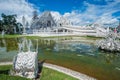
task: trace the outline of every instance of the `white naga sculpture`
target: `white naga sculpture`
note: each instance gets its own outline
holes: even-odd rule
[[[17,44],[19,45],[19,52],[14,58],[13,63],[13,67],[14,73],[11,75],[15,75],[23,77],[30,78],[32,79],[37,77],[38,73],[38,63],[37,52],[38,54],[37,50],[37,48],[35,52],[31,51],[30,51],[32,44],[31,40],[27,41],[29,40],[24,39],[21,43]],[[27,51],[24,51],[25,47],[27,48]],[[37,41],[37,45],[38,47],[38,43]]]
[[[109,33],[107,37],[106,38],[101,40],[97,42],[98,48],[103,50],[107,51],[120,52],[120,41],[118,40],[116,40],[116,33]]]

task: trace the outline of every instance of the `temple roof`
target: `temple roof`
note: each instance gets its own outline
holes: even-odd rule
[[[42,28],[46,27],[46,24],[48,28],[49,26],[48,25],[48,21],[51,26],[50,27],[55,26],[56,24],[50,12],[51,11],[46,11],[44,12],[43,13],[39,18],[40,19],[35,20],[31,25],[31,28],[40,27],[41,28],[42,26]]]
[[[38,21],[40,22],[47,21],[48,21],[48,20],[53,22],[55,25],[55,23],[51,14],[50,11],[45,11],[40,17]]]
[[[41,16],[37,19],[34,20],[31,25],[31,28],[34,29],[44,28],[57,26],[70,25],[71,25],[71,22],[66,18],[62,16],[53,16],[53,15],[50,11],[47,11],[43,12]],[[56,18],[60,17],[57,21],[55,18],[58,17]]]

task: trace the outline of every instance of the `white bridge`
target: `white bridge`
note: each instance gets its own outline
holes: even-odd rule
[[[38,29],[34,29],[33,32],[33,34],[27,34],[30,36],[39,36],[43,37],[52,36],[73,36],[71,35],[80,36],[96,36],[101,37],[106,36],[106,35],[109,31],[109,29],[105,29],[100,27],[95,28],[93,27],[83,27],[68,25],[70,26],[67,25],[65,25],[61,27],[55,27],[51,29],[51,28]]]

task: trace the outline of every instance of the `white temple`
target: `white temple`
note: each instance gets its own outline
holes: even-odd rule
[[[33,22],[32,20],[31,29],[38,29],[36,30],[40,29],[44,29],[56,27],[56,24],[52,17],[51,13],[49,11],[45,11],[40,17],[41,18],[35,19]]]
[[[46,12],[43,12],[41,16],[36,18],[33,20],[32,21],[30,28],[30,32],[28,32],[33,34],[29,34],[27,35],[38,36],[44,36],[42,37],[47,36],[63,36],[70,35],[85,36],[83,35],[87,36],[85,35],[92,36],[99,36],[97,37],[107,36],[105,35],[109,33],[109,26],[108,29],[106,29],[98,25],[94,24],[90,26],[76,26],[71,24],[71,21],[62,16],[56,21],[52,15],[53,14],[49,11],[44,11]]]

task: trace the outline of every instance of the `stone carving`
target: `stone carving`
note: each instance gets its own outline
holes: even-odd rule
[[[14,75],[15,75],[23,77],[30,78],[32,79],[37,77],[38,73],[38,64],[37,51],[35,52],[31,51],[31,49],[32,43],[30,39],[29,41],[25,39],[20,43],[18,44],[19,46],[19,52],[14,58],[13,63],[13,67],[14,73],[11,74]],[[25,50],[25,53],[24,50],[26,46],[28,51]]]
[[[116,33],[109,33],[107,37],[104,39],[97,42],[97,44],[98,48],[106,51],[116,52],[120,52],[120,43],[117,39],[116,41]]]

